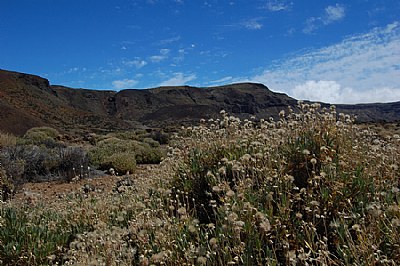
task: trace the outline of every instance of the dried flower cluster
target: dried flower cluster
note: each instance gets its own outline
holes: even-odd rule
[[[202,120],[199,126],[185,128],[171,140],[168,157],[158,166],[149,166],[147,175],[135,178],[133,186],[104,195],[90,194],[84,197],[78,192],[43,206],[39,204],[26,209],[7,203],[3,203],[0,220],[0,260],[5,264],[10,263],[5,255],[13,256],[15,264],[116,265],[353,265],[395,265],[400,259],[400,196],[399,184],[400,138],[396,135],[381,137],[372,130],[356,126],[351,116],[336,113],[334,105],[329,109],[300,102],[298,113],[288,110],[281,112],[279,121],[250,119],[242,121],[221,111],[221,119]],[[41,221],[53,232],[60,233],[61,228],[70,233],[70,238],[58,246],[48,248],[47,256],[35,257],[28,251],[15,243],[5,243],[6,224],[13,222],[4,214],[11,209],[18,209],[27,214],[32,221]],[[20,227],[36,227],[28,222]]]

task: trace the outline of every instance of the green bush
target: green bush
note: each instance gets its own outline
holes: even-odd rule
[[[123,174],[130,172],[131,173],[135,171],[136,167],[136,163],[135,154],[132,152],[120,152],[112,155],[104,162],[102,166],[103,166],[107,169],[112,168],[118,173]]]
[[[39,143],[46,140],[54,140],[59,136],[59,132],[56,129],[48,127],[35,127],[30,129],[25,133],[24,138],[25,139],[33,142],[34,143]]]
[[[136,156],[136,160],[138,164],[156,164],[160,162],[162,158],[162,153],[160,149],[151,147],[148,143],[145,143],[134,141],[133,145],[135,150]]]
[[[109,134],[111,136],[109,137],[114,137],[123,140],[137,140],[137,135],[135,131],[123,131],[121,132],[117,132]]]
[[[114,154],[127,151],[132,150],[132,146],[129,150],[129,146],[127,141],[123,141],[117,138],[110,138],[98,142],[96,146],[95,146],[89,150],[89,155],[91,163],[91,164],[95,166],[95,167],[102,168],[102,166],[106,164],[110,157]],[[105,170],[109,170],[107,169],[102,169]]]
[[[162,153],[160,149],[156,148],[152,148],[149,144],[140,142],[133,140],[123,140],[116,138],[110,138],[98,142],[89,152],[91,162],[94,166],[99,168],[103,170],[108,170],[109,167],[110,157],[115,154],[124,153],[135,154],[135,159],[138,164],[159,163],[162,157]]]
[[[157,141],[151,138],[145,138],[141,141],[144,143],[145,143],[149,144],[152,148],[156,148],[160,147],[160,143]]]
[[[166,133],[162,131],[153,131],[152,133],[151,131],[150,137],[158,142],[159,144],[164,145],[169,143],[169,140],[170,136]]]

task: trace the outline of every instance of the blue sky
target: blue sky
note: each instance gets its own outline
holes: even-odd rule
[[[342,1],[307,0],[300,1],[270,0],[114,0],[0,0],[0,68],[35,74],[48,78],[51,83],[80,88],[117,90],[135,88],[147,88],[168,85],[212,86],[247,81],[263,83],[274,91],[283,92],[298,99],[318,100],[334,103],[383,102],[400,101],[400,0],[364,0]]]

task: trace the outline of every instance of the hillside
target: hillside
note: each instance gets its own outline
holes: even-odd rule
[[[197,122],[202,118],[210,118],[217,117],[221,109],[244,119],[253,114],[259,118],[277,117],[280,110],[286,109],[288,105],[295,107],[297,100],[284,94],[272,92],[265,86],[261,84],[247,83],[234,84],[216,87],[200,88],[186,86],[164,87],[142,90],[102,91],[82,89],[74,89],[62,86],[51,85],[48,80],[38,76],[8,71],[0,70],[0,129],[15,134],[23,134],[31,127],[48,125],[63,131],[74,132],[106,131],[146,127],[166,127]],[[357,115],[360,122],[391,122],[400,120],[400,102],[393,103],[350,105],[337,105],[338,111]]]

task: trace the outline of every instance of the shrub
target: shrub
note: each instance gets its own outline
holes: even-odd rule
[[[158,163],[161,161],[162,155],[161,151],[157,148],[152,148],[149,144],[140,142],[133,140],[123,140],[116,138],[111,138],[100,141],[89,152],[91,161],[94,166],[99,168],[103,170],[108,170],[107,167],[109,167],[110,157],[115,154],[124,153],[135,154],[135,158],[137,163],[141,164],[150,163]]]
[[[1,150],[0,157],[0,161],[5,169],[7,174],[12,181],[16,184],[21,184],[28,181],[33,181],[35,177],[48,174],[48,169],[45,168],[43,163],[44,163],[46,156],[49,160],[53,157],[47,155],[39,146],[33,145],[28,145],[24,146],[18,145],[14,147],[9,147]]]
[[[117,138],[110,138],[98,142],[97,145],[90,149],[89,154],[90,160],[92,164],[96,167],[102,168],[104,170],[109,170],[101,166],[106,164],[110,157],[114,154],[122,152],[125,152],[133,149],[129,149],[129,142],[127,141],[123,141]]]
[[[6,173],[6,172],[0,164],[0,201],[6,202],[12,195],[14,191],[14,186],[7,176]]]
[[[13,184],[18,185],[27,182],[36,182],[40,181],[64,178],[68,181],[77,176],[83,177],[88,175],[89,160],[86,152],[81,147],[67,147],[59,146],[55,148],[48,148],[44,146],[30,145],[18,145],[16,146],[3,148],[0,152],[0,161],[10,180]]]
[[[125,131],[121,132],[117,132],[109,134],[111,136],[109,137],[114,137],[123,140],[137,140],[137,135],[135,131]]]
[[[105,162],[103,162],[102,167],[107,168],[105,169],[113,168],[117,173],[124,174],[128,172],[132,173],[133,172],[135,171],[136,167],[136,163],[135,154],[132,152],[121,152],[113,154],[111,156],[107,158]]]
[[[89,157],[87,153],[83,148],[79,147],[72,146],[60,149],[58,155],[59,160],[57,164],[53,170],[58,171],[59,175],[64,177],[67,181],[71,181],[71,179],[77,176],[81,178],[89,177],[90,172],[89,163]]]
[[[17,141],[17,139],[14,135],[7,133],[1,132],[0,130],[0,148],[2,147],[15,146]]]
[[[132,143],[136,154],[136,159],[138,164],[155,164],[160,163],[160,162],[162,158],[162,153],[160,149],[151,147],[149,144],[135,141]]]
[[[39,142],[47,139],[51,139],[55,140],[59,135],[59,133],[56,129],[49,127],[35,127],[30,129],[25,133],[24,138],[27,139],[37,142]]]
[[[164,145],[165,145],[169,143],[169,135],[166,133],[162,131],[156,130],[158,131],[155,131],[151,132],[150,137],[158,142],[159,144]]]
[[[152,148],[156,148],[160,147],[160,143],[157,141],[151,138],[145,138],[141,141],[144,143],[149,144]]]

